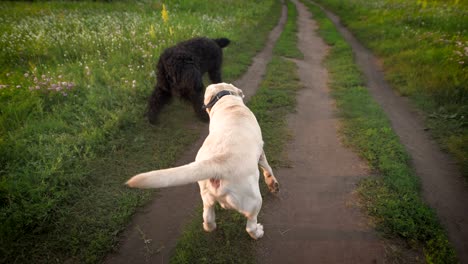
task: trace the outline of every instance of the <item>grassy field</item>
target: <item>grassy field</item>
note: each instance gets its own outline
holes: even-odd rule
[[[290,137],[286,121],[287,114],[294,111],[295,105],[295,91],[301,87],[297,74],[296,64],[282,57],[283,56],[298,58],[303,57],[296,45],[296,19],[297,13],[294,5],[288,0],[288,21],[274,49],[274,55],[267,68],[267,73],[257,92],[251,99],[248,105],[256,116],[262,129],[263,138],[265,142],[265,152],[272,167],[277,168],[281,166],[287,166],[288,162],[285,156],[284,147]],[[200,208],[194,220],[185,228],[183,236],[179,241],[170,263],[255,263],[255,254],[254,247],[255,243],[245,231],[246,218],[237,212],[230,210],[225,210],[217,206],[216,213],[217,230],[211,233],[204,232],[202,228],[202,209]],[[268,190],[261,176],[260,183],[263,199],[268,199]],[[210,252],[217,252],[211,255]],[[260,215],[259,222],[262,220]]]
[[[374,1],[358,0],[345,1],[337,0],[317,0],[342,18],[343,23],[350,28],[361,42],[373,50],[382,59],[387,79],[400,94],[411,97],[414,103],[425,113],[427,126],[442,146],[456,158],[461,167],[462,173],[468,177],[468,32],[467,26],[468,6],[468,1],[462,0],[415,0],[411,1],[395,0],[378,0]]]
[[[279,3],[272,1],[255,2],[244,0],[232,2],[228,11],[222,2],[177,0],[163,5],[161,1],[115,2],[44,2],[26,3],[0,2],[0,28],[2,33],[0,42],[0,263],[29,263],[33,258],[35,263],[96,263],[115,244],[117,235],[125,226],[136,207],[148,200],[152,192],[126,189],[121,184],[131,175],[146,170],[170,166],[199,133],[201,126],[187,106],[176,101],[163,112],[160,126],[149,126],[143,116],[147,98],[155,82],[154,68],[159,54],[164,48],[177,42],[198,35],[229,38],[233,41],[225,51],[224,77],[231,81],[245,71],[255,53],[263,46],[267,33],[274,25],[279,14]]]
[[[320,26],[319,33],[331,48],[330,53],[325,62],[330,74],[330,83],[343,124],[341,130],[346,144],[354,148],[380,175],[366,179],[361,182],[358,190],[362,197],[363,205],[374,219],[378,229],[386,236],[401,238],[406,241],[408,247],[416,248],[423,247],[425,259],[428,263],[457,263],[455,253],[448,241],[445,231],[441,228],[434,211],[427,206],[421,198],[419,182],[409,163],[409,157],[392,128],[389,121],[382,110],[369,94],[361,74],[354,62],[351,48],[336,30],[333,24],[320,9],[308,1],[304,0],[314,15]],[[400,263],[396,253],[396,262]]]

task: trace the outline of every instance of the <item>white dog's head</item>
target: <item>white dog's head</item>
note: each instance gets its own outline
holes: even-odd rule
[[[204,104],[205,106],[209,106],[210,102],[222,91],[227,91],[234,95],[236,95],[244,99],[244,95],[242,90],[238,88],[231,84],[225,83],[218,83],[216,84],[212,84],[207,87],[205,91],[204,100]],[[211,107],[206,107],[207,112],[209,113],[211,109]]]

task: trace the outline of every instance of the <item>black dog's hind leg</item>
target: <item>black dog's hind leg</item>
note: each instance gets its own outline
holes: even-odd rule
[[[189,99],[191,102],[194,110],[197,115],[201,120],[205,122],[209,121],[209,117],[205,109],[203,109],[204,93],[204,86],[200,75],[198,75],[197,81],[191,84],[195,86],[190,94]]]
[[[182,80],[179,84],[180,86],[181,96],[185,99],[191,102],[193,109],[199,118],[203,121],[207,122],[210,119],[205,109],[203,109],[204,92],[205,88],[202,80],[202,76],[200,72],[197,68],[193,67],[186,67],[183,72],[183,76]]]
[[[193,98],[191,100],[193,108],[196,113],[201,120],[205,122],[209,121],[209,117],[205,109],[203,109],[203,104],[204,96],[203,85],[202,83],[201,90],[202,91],[197,91],[199,92],[193,94]]]
[[[159,86],[157,84],[151,95],[149,99],[148,106],[147,116],[150,123],[152,124],[156,124],[158,115],[161,110],[165,104],[166,105],[169,102],[172,97],[171,92],[169,91],[164,90]]]

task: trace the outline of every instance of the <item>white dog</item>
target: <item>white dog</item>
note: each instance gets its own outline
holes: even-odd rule
[[[263,170],[264,178],[271,192],[279,191],[279,185],[268,163],[263,150],[263,143],[261,130],[254,115],[245,105],[242,100],[244,96],[242,90],[230,84],[220,83],[211,85],[206,88],[204,99],[204,106],[210,117],[209,133],[198,153],[194,162],[179,167],[153,171],[136,175],[127,182],[127,186],[139,188],[159,188],[186,184],[198,181],[204,208],[203,215],[203,226],[205,231],[210,232],[216,228],[214,206],[217,201],[224,209],[235,209],[247,218],[246,230],[252,238],[257,239],[262,237],[264,233],[262,224],[257,223],[257,217],[262,205],[262,199],[259,188],[259,173],[258,164]]]

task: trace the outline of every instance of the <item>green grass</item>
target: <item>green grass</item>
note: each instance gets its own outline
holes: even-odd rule
[[[222,4],[208,1],[180,1],[168,2],[169,21],[165,23],[161,20],[161,2],[153,1],[97,3],[91,2],[75,2],[1,3],[0,26],[3,33],[0,43],[0,262],[15,263],[29,263],[33,258],[35,263],[94,263],[100,261],[107,251],[115,245],[118,232],[122,230],[137,207],[149,199],[152,191],[127,190],[122,183],[135,172],[171,166],[185,148],[191,144],[199,133],[200,125],[188,107],[175,101],[173,105],[165,109],[159,127],[149,126],[143,116],[146,100],[155,82],[154,69],[158,55],[164,48],[176,42],[196,35],[225,36],[233,41],[225,51],[224,79],[232,80],[245,71],[253,56],[263,44],[277,17],[280,4],[275,1],[256,3],[249,1],[237,1],[227,11]]]
[[[251,99],[248,105],[256,116],[262,129],[263,138],[265,142],[265,151],[270,164],[274,168],[288,165],[283,148],[290,137],[285,117],[295,109],[295,91],[302,87],[297,75],[295,63],[279,56],[291,54],[287,51],[296,48],[296,36],[291,33],[296,31],[295,24],[292,26],[286,27],[277,43],[283,43],[284,49],[275,49],[275,53],[267,68],[267,73],[256,94]],[[200,209],[191,223],[184,228],[184,232],[177,245],[175,253],[171,259],[171,263],[255,263],[254,242],[245,231],[246,218],[233,210],[224,210],[217,205],[216,214],[217,229],[211,233],[204,232],[202,228],[202,209]],[[263,198],[268,200],[267,188],[261,176],[260,182]],[[288,20],[296,21],[296,17],[288,16]],[[287,54],[283,54],[281,50],[286,50]],[[296,53],[292,56],[303,56]],[[288,4],[289,8],[293,7]]]
[[[350,28],[360,41],[375,52],[382,59],[386,77],[391,84],[400,94],[409,96],[418,108],[424,111],[426,118],[426,123],[435,138],[440,142],[442,147],[454,156],[460,165],[463,175],[468,176],[468,46],[467,22],[468,8],[468,1],[420,0],[421,1],[385,0],[368,1],[362,0],[341,1],[337,0],[317,0],[342,18],[343,23]]]
[[[286,57],[293,58],[302,59],[303,55],[296,45],[297,23],[297,9],[295,5],[291,1],[287,1],[287,16],[288,18],[281,36],[278,40],[274,48],[274,52],[278,55]]]
[[[367,160],[372,168],[379,172],[381,176],[372,177],[364,180],[360,183],[359,192],[362,196],[364,205],[370,215],[374,217],[378,228],[384,234],[405,239],[409,246],[423,245],[427,263],[456,263],[456,257],[453,249],[449,243],[445,232],[441,227],[433,210],[428,207],[421,198],[419,181],[410,166],[409,157],[392,128],[388,119],[383,111],[371,97],[364,83],[363,78],[354,61],[351,47],[347,44],[321,10],[310,2],[304,1],[313,13],[320,26],[319,33],[331,48],[330,53],[325,62],[330,74],[330,83],[343,124],[341,131],[345,137],[345,142],[356,150],[361,156]]]

